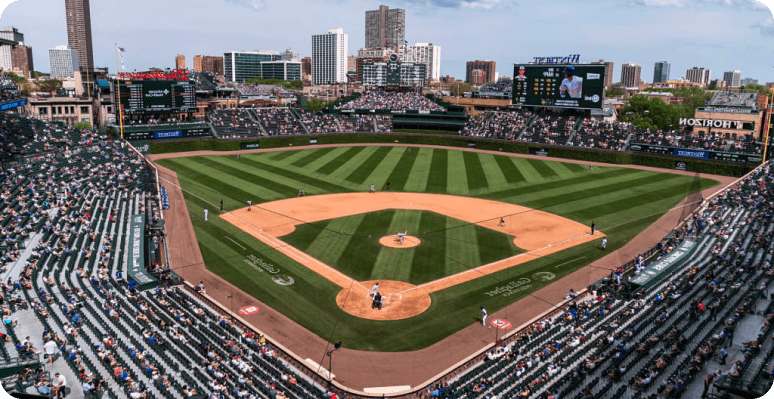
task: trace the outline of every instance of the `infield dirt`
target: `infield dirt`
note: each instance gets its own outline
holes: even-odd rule
[[[374,193],[352,193],[309,196],[275,201],[224,213],[220,217],[236,226],[343,288],[336,301],[341,307],[349,291],[357,297],[365,296],[368,284],[356,281],[330,266],[291,246],[277,238],[292,233],[297,225],[390,209],[401,209],[430,211],[495,230],[515,237],[514,244],[527,252],[417,286],[409,286],[389,294],[388,306],[381,311],[370,310],[370,301],[362,301],[358,306],[352,305],[341,308],[349,313],[359,317],[377,320],[397,320],[414,316],[426,310],[430,304],[429,294],[499,271],[590,241],[604,237],[601,232],[591,236],[589,227],[557,215],[517,205],[482,199],[435,194],[391,192]],[[505,224],[501,225],[500,218],[505,219]]]

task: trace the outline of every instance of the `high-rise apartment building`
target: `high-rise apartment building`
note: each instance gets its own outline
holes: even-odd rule
[[[671,66],[669,62],[665,61],[655,62],[654,70],[654,74],[653,83],[664,83],[669,80],[670,70]]]
[[[687,70],[686,73],[685,79],[689,81],[689,82],[702,84],[706,86],[710,86],[711,78],[711,70],[703,68],[694,67]]]
[[[356,71],[357,67],[357,57],[352,55],[348,55],[347,58],[347,71]]]
[[[737,70],[732,71],[724,72],[723,79],[726,84],[726,88],[736,88],[741,86],[741,71]]]
[[[209,56],[196,55],[193,59],[194,69],[195,72],[200,72],[211,73],[217,75],[224,75],[224,61],[223,57]]]
[[[759,85],[760,84],[758,79],[746,78],[740,80],[742,81],[740,82],[741,86]]]
[[[598,62],[593,62],[590,64],[601,65],[605,65],[605,89],[612,87],[613,83],[614,66],[614,62],[608,62],[601,58]]]
[[[307,82],[311,81],[312,67],[312,62],[311,57],[305,57],[301,59],[302,73],[302,79]]]
[[[378,10],[366,11],[365,16],[365,48],[372,48],[395,47],[405,44],[405,9],[394,9],[390,10],[388,6],[381,5]]]
[[[23,45],[23,43],[19,43],[16,47],[11,50],[12,66],[12,70],[21,74],[27,78],[34,78],[34,68],[32,48],[28,46]]]
[[[339,83],[343,83],[347,81],[347,64],[348,42],[348,35],[344,33],[342,28],[329,29],[325,34],[312,35],[312,81],[313,85],[318,85]]]
[[[468,61],[466,65],[466,83],[476,84],[491,83],[496,81],[495,75],[496,73],[496,62],[487,60],[482,61],[478,60],[475,61]],[[477,77],[476,81],[483,80],[481,83],[474,83],[472,77],[472,73],[476,70],[480,70],[484,72],[483,76]]]
[[[50,69],[51,77],[61,79],[74,77],[74,72],[79,71],[79,65],[78,52],[65,45],[61,45],[49,50]]]
[[[79,60],[79,68],[91,71],[94,69],[93,52],[90,12],[90,0],[65,0],[66,16],[66,21],[68,36],[68,43],[70,48],[78,52]]]
[[[626,88],[638,88],[641,80],[641,66],[632,62],[622,64],[621,79],[621,84]]]
[[[11,55],[12,46],[0,46],[0,67],[6,70],[11,70],[13,67]],[[7,27],[0,31],[0,38],[17,42],[24,42],[24,35],[15,28],[11,27]]]
[[[186,62],[185,55],[179,54],[175,56],[175,69],[182,70],[186,69]]]
[[[398,46],[398,54],[400,61],[405,62],[421,63],[426,65],[426,80],[440,80],[441,52],[441,47],[434,45],[431,43],[416,43],[411,46],[408,45]]]
[[[226,80],[241,83],[254,78],[260,78],[262,73],[261,62],[274,61],[279,61],[281,57],[278,51],[257,50],[255,51],[233,51],[224,53],[224,71]],[[203,61],[203,70],[204,68],[204,59]]]

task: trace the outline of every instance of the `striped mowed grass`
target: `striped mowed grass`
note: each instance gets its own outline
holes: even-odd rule
[[[206,267],[327,340],[338,320],[335,340],[344,340],[350,348],[390,351],[413,350],[430,345],[472,323],[470,316],[482,305],[491,313],[531,293],[527,291],[505,297],[483,295],[514,279],[527,278],[538,271],[549,271],[561,278],[625,244],[697,187],[695,177],[617,167],[595,167],[592,172],[584,165],[447,149],[404,147],[356,146],[319,148],[248,154],[241,156],[203,156],[158,160],[159,164],[177,172]],[[566,217],[587,225],[593,221],[608,237],[608,252],[600,251],[595,241],[433,293],[431,307],[422,314],[402,321],[369,321],[346,314],[334,302],[341,288],[215,215],[222,198],[226,211],[244,208],[248,199],[255,205],[296,196],[301,188],[309,195],[367,191],[372,183],[379,190],[386,190],[388,182],[392,191],[437,193],[481,198],[521,205]],[[512,237],[487,235],[491,230],[473,225],[450,229],[461,222],[428,211],[387,210],[375,213],[304,224],[282,239],[358,280],[388,278],[418,284],[494,261],[488,257],[520,251],[512,245]],[[409,229],[417,232],[419,238],[433,245],[391,254],[373,246],[379,242],[366,236],[391,234]],[[294,278],[294,285],[279,287],[264,273],[258,273],[245,263],[246,256],[256,256]],[[700,179],[699,190],[718,184],[712,180]],[[210,208],[209,222],[204,221],[203,208]],[[534,291],[550,282],[533,284]],[[399,263],[411,266],[394,267]]]

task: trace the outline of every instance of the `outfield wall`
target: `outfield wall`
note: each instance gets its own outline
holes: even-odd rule
[[[286,136],[241,140],[220,140],[212,139],[190,140],[167,140],[163,142],[137,142],[134,146],[147,144],[149,151],[144,154],[155,154],[197,151],[236,151],[241,149],[241,143],[246,142],[254,143],[259,141],[261,149],[304,146],[327,144],[342,144],[359,143],[372,144],[389,143],[435,145],[456,148],[470,148],[519,154],[537,154],[551,157],[621,165],[636,165],[670,169],[675,169],[679,166],[693,172],[736,177],[741,177],[757,166],[735,163],[682,158],[673,156],[604,150],[583,149],[574,147],[539,145],[499,140],[474,138],[461,136],[400,133],[373,133],[363,134],[338,133],[316,135]],[[316,141],[310,145],[310,140]]]

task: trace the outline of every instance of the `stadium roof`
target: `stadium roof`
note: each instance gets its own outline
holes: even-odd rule
[[[752,109],[757,109],[758,92],[752,93],[735,93],[722,91],[718,91],[707,103],[708,106],[723,107],[736,107]]]

